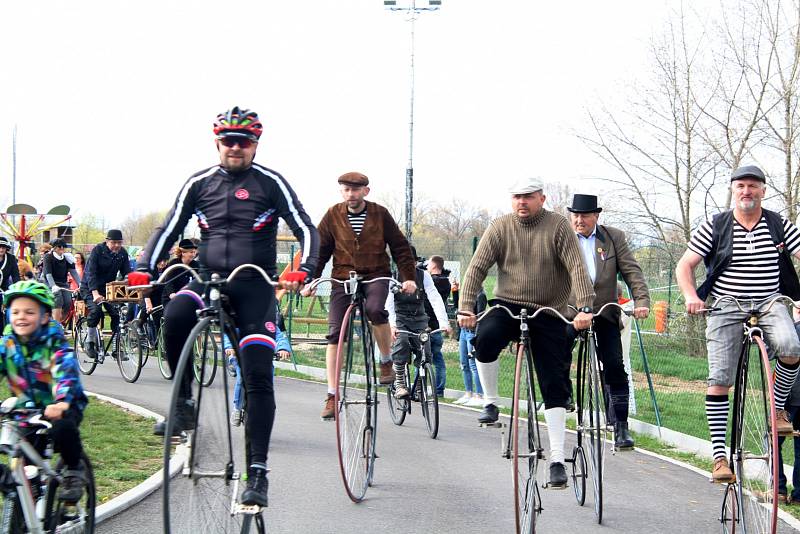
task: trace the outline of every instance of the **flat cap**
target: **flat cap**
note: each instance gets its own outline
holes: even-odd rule
[[[762,170],[759,167],[752,165],[740,167],[733,172],[731,176],[731,181],[748,178],[755,179],[762,182],[762,183],[766,183],[766,178]]]
[[[342,175],[338,178],[338,183],[343,184],[354,186],[366,186],[369,184],[369,180],[367,176],[361,173],[357,172],[349,172]]]
[[[530,178],[522,178],[513,183],[509,189],[509,191],[512,195],[517,194],[525,194],[543,190],[543,183],[541,179],[532,177]]]

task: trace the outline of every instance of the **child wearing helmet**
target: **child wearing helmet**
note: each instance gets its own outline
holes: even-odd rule
[[[61,501],[73,502],[79,500],[83,492],[85,478],[80,462],[82,447],[78,427],[83,417],[83,411],[88,401],[81,384],[77,361],[60,325],[51,318],[54,299],[50,289],[44,284],[34,281],[25,280],[12,284],[3,296],[3,303],[6,309],[7,319],[0,347],[0,376],[6,377],[12,393],[18,400],[17,407],[44,409],[44,415],[53,425],[48,434],[54,445],[55,451],[60,453],[66,466],[59,494]]]

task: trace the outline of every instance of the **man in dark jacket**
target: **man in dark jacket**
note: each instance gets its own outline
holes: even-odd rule
[[[318,227],[320,239],[319,260],[314,278],[319,278],[329,258],[333,257],[333,271],[331,276],[339,280],[347,280],[350,271],[355,271],[366,280],[391,275],[389,257],[386,252],[387,244],[398,267],[400,279],[403,283],[403,292],[411,294],[417,289],[415,281],[415,261],[408,242],[387,210],[383,206],[364,200],[370,190],[368,177],[358,172],[349,172],[339,177],[338,181],[344,202],[332,206],[323,217]],[[366,296],[366,309],[381,355],[380,384],[392,384],[393,376],[391,353],[391,332],[385,307],[389,286],[384,280],[364,285]],[[326,356],[328,391],[321,416],[325,421],[334,417],[335,370],[336,352],[342,321],[350,300],[341,284],[333,284],[330,300]],[[303,294],[307,296],[312,293],[306,290]]]
[[[86,350],[90,357],[94,358],[98,357],[98,342],[99,338],[97,328],[102,316],[101,306],[105,309],[111,319],[111,330],[116,330],[119,324],[120,318],[114,307],[105,302],[106,284],[116,280],[118,275],[124,277],[131,272],[129,257],[123,246],[123,236],[121,231],[117,229],[112,229],[107,232],[105,241],[96,245],[92,250],[84,268],[84,275],[80,285],[81,295],[87,306],[88,310],[87,322],[88,332]]]

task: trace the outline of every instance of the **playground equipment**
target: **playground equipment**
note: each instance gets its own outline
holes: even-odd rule
[[[31,256],[30,245],[37,237],[55,228],[62,226],[72,218],[69,206],[63,205],[56,206],[44,214],[40,214],[33,206],[26,204],[13,204],[7,208],[5,212],[0,214],[0,227],[14,240],[18,242],[17,258],[30,261]]]

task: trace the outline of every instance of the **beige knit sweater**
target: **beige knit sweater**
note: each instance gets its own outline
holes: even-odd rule
[[[496,263],[498,268],[497,284],[494,293],[495,298],[533,309],[543,306],[550,306],[562,312],[566,311],[572,287],[575,287],[576,303],[578,307],[591,306],[595,295],[591,282],[585,270],[576,236],[563,216],[542,209],[529,219],[521,219],[512,213],[493,220],[482,237],[467,270],[461,292],[459,308],[466,311],[473,311],[476,297],[491,267]]]

